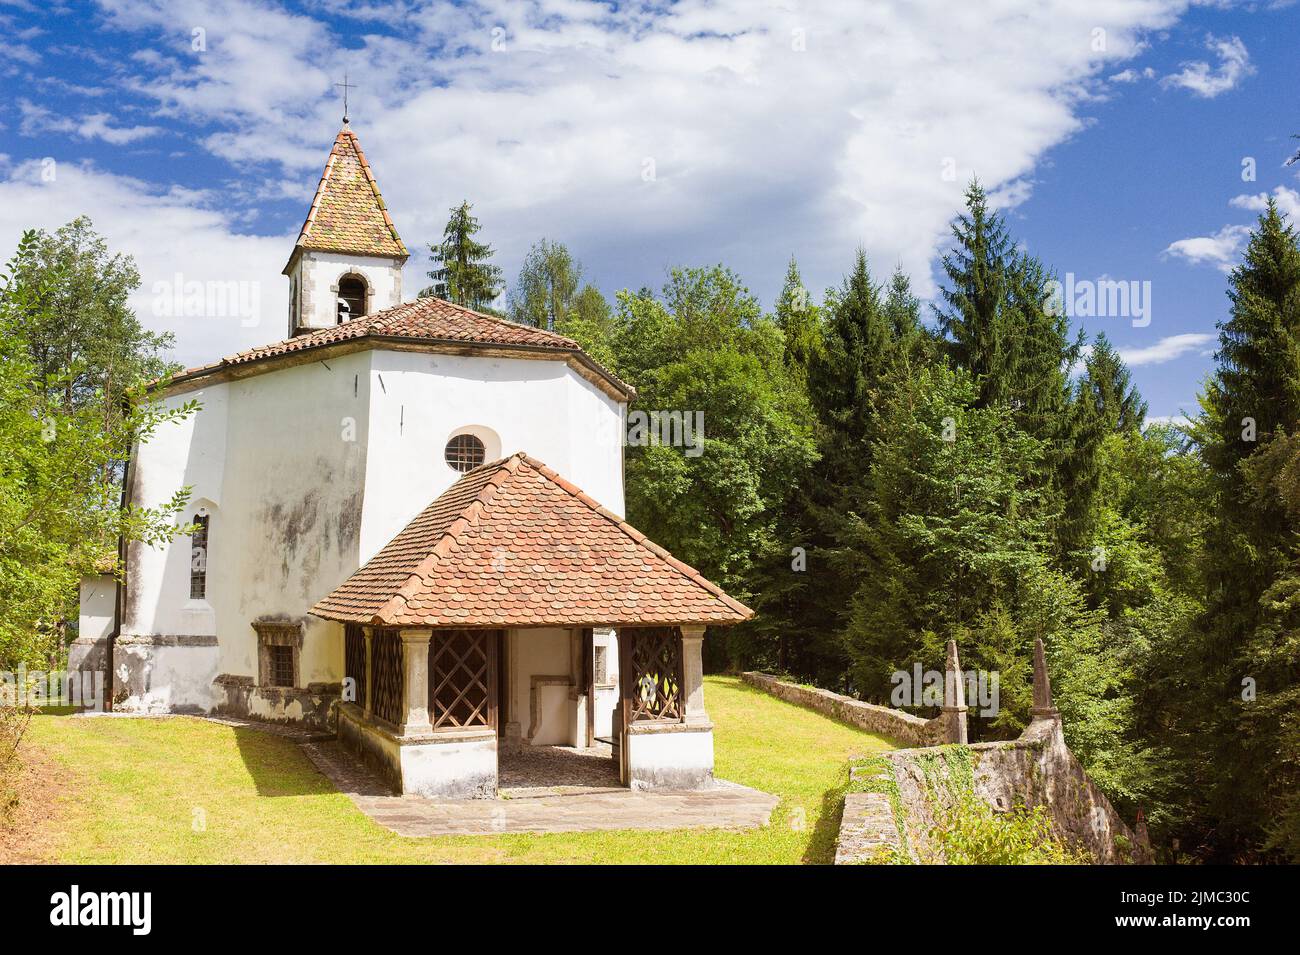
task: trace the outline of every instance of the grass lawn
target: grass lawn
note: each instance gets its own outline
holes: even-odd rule
[[[769,828],[747,831],[703,830],[402,838],[373,823],[323,777],[293,742],[266,733],[188,718],[144,719],[79,718],[49,715],[36,718],[27,739],[39,758],[56,765],[67,782],[57,804],[28,836],[46,861],[77,863],[432,863],[825,863],[832,860],[849,758],[891,748],[889,741],[778,700],[730,678],[709,677],[705,703],[715,724],[716,775],[781,796]]]

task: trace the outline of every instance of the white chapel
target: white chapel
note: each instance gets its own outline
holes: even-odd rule
[[[306,220],[284,268],[291,293],[284,340],[184,371],[154,389],[165,404],[198,403],[198,411],[137,445],[127,468],[126,497],[152,507],[188,486],[193,534],[161,547],[136,542],[121,548],[116,574],[83,581],[81,629],[70,655],[73,669],[107,671],[112,708],[124,712],[213,714],[303,724],[330,731],[400,792],[455,799],[496,795],[500,761],[528,746],[607,747],[622,783],[636,788],[705,786],[712,782],[713,736],[703,697],[701,646],[707,628],[746,620],[752,612],[623,521],[623,428],[633,390],[567,338],[429,297],[403,302],[402,269],[408,255],[356,135],[345,121],[332,146]]]

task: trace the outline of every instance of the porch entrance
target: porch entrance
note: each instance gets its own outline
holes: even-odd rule
[[[609,663],[617,655],[614,631],[589,628],[531,628],[502,631],[498,639],[497,693],[500,703],[498,730],[498,760],[499,790],[511,796],[556,794],[620,788],[619,775],[612,748],[612,723],[617,697],[616,675]]]

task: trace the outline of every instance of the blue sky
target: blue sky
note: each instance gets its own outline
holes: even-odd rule
[[[1090,332],[1105,331],[1127,356],[1155,416],[1191,409],[1227,305],[1225,280],[1264,193],[1300,214],[1296,168],[1283,168],[1300,125],[1295,103],[1300,15],[1290,3],[1190,4],[1183,0],[958,4],[936,2],[600,4],[573,0],[463,4],[330,0],[299,4],[128,0],[60,5],[0,1],[9,54],[0,70],[0,243],[8,253],[23,227],[53,227],[86,212],[115,248],[135,256],[144,282],[133,302],[147,324],[176,332],[178,359],[190,365],[284,336],[287,281],[280,275],[340,119],[337,82],[351,74],[353,122],[412,256],[405,275],[408,298],[423,286],[426,247],[459,199],[470,198],[510,277],[530,244],[542,236],[566,242],[602,291],[659,284],[669,265],[726,263],[770,306],[792,253],[814,292],[836,283],[861,243],[882,281],[900,263],[924,297],[935,295],[937,257],[968,177],[978,175],[1005,210],[1017,238],[1064,277],[1137,283],[1147,314],[1076,318]],[[169,315],[170,287],[193,282],[240,282],[250,293],[240,308]]]

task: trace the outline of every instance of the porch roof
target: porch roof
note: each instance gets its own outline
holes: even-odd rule
[[[428,627],[516,627],[602,625],[731,624],[750,618],[754,613],[535,458],[520,452],[470,471],[424,510],[366,564],[310,610],[325,619],[379,626]]]

